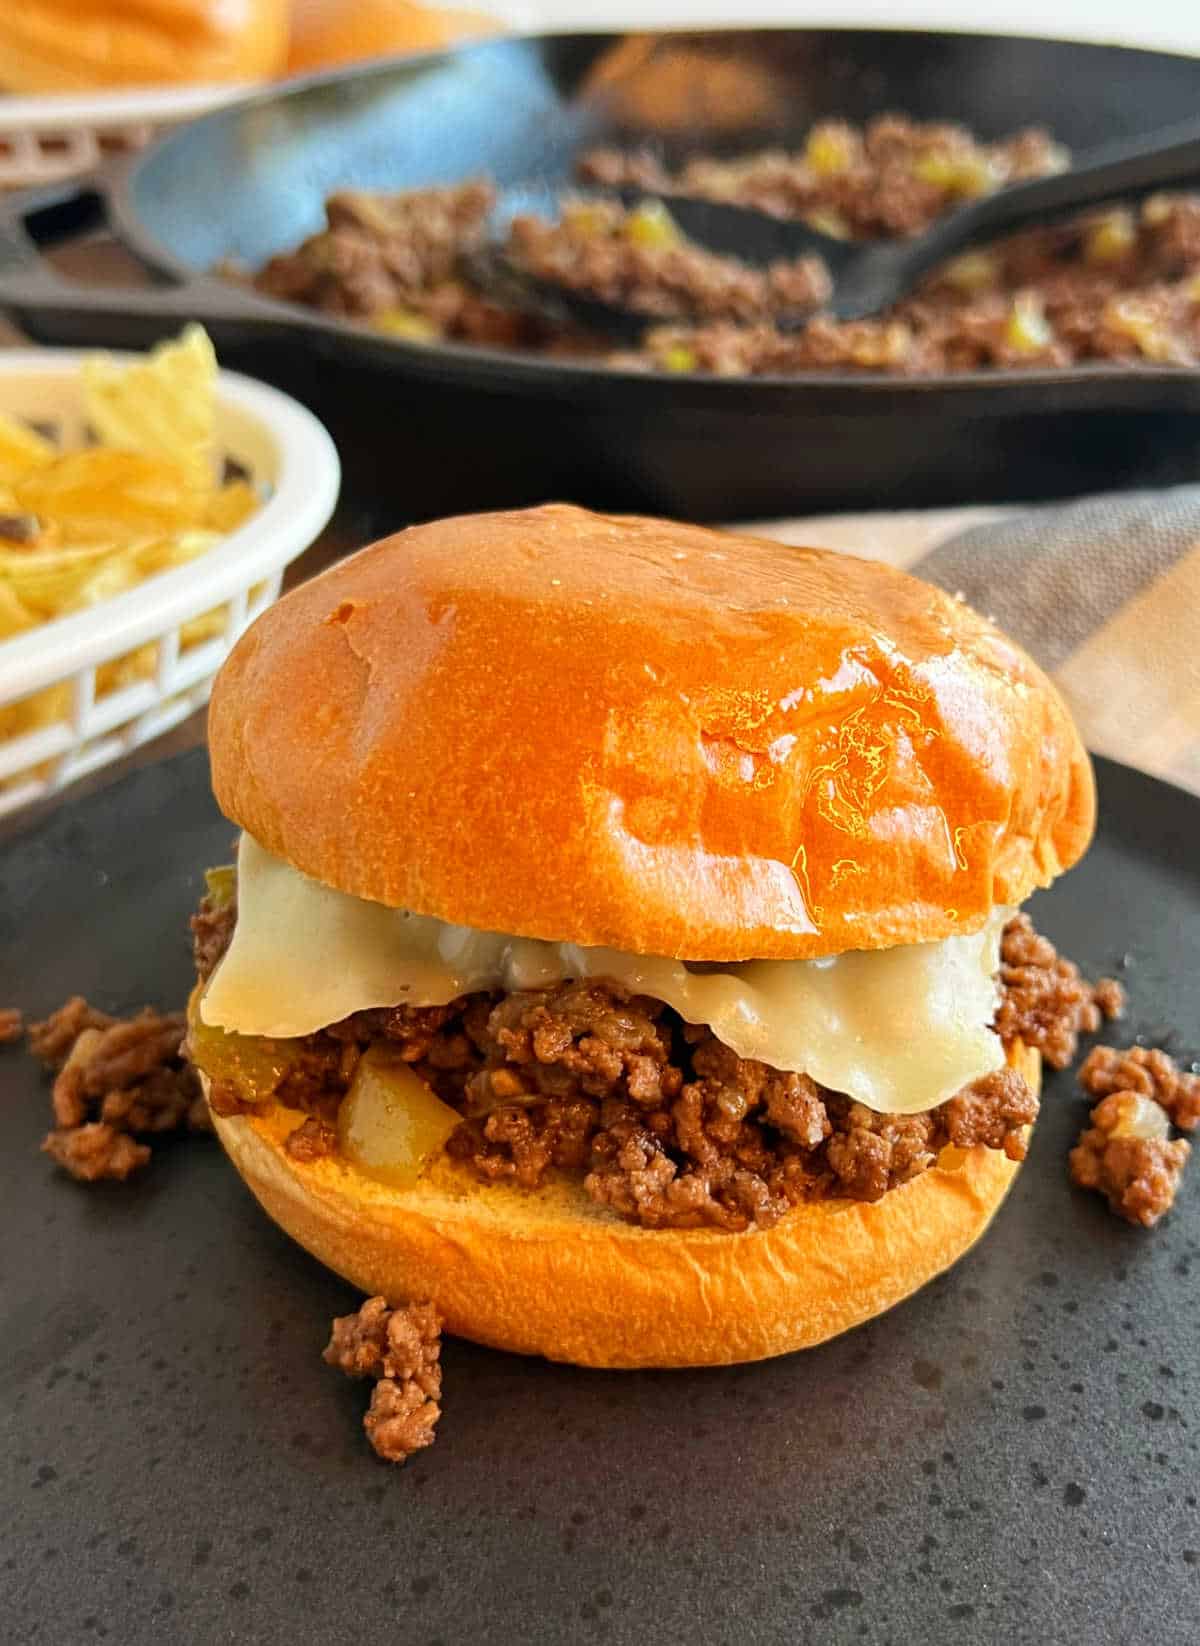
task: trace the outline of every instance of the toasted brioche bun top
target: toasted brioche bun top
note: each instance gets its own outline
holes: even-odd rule
[[[941,938],[980,925],[995,904],[1016,904],[1079,858],[1092,836],[1095,801],[1091,767],[1062,698],[1024,652],[957,599],[881,564],[650,519],[606,517],[565,506],[444,519],[385,539],[295,590],[258,620],[236,646],[214,685],[209,730],[214,789],[221,808],[269,850],[317,880],[365,898],[481,929],[700,960],[809,957]]]

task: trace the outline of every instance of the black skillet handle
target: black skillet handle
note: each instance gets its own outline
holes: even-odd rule
[[[41,253],[98,229],[107,231],[130,253],[112,213],[107,175],[103,171],[0,199],[0,311],[7,312],[24,331],[40,341],[73,345],[141,346],[167,335],[188,320],[198,320],[210,329],[217,343],[250,341],[296,325],[292,311],[232,282],[199,274],[175,281],[155,270],[148,271],[154,284],[121,286],[91,286],[70,280],[53,267]]]
[[[936,250],[939,259],[966,244],[1010,232],[1032,224],[1121,198],[1133,198],[1157,190],[1200,180],[1200,121],[1192,120],[1160,130],[1149,139],[1111,144],[1096,150],[1069,171],[1013,185],[981,199],[946,218],[930,237],[943,240]]]

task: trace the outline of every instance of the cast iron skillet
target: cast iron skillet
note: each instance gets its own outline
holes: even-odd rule
[[[226,359],[284,381],[325,414],[403,518],[566,494],[581,502],[725,519],[805,508],[1062,495],[1133,478],[1144,484],[1192,477],[1200,437],[1200,371],[1088,367],[911,380],[825,374],[786,379],[693,379],[624,372],[491,350],[388,340],[350,323],[260,298],[203,272],[230,255],[253,267],[319,226],[323,196],[337,186],[404,187],[489,173],[503,183],[568,180],[578,150],[597,141],[659,141],[670,153],[697,144],[731,150],[793,140],[824,115],[863,120],[884,110],[963,121],[986,138],[1032,123],[1046,124],[1077,153],[1191,117],[1200,103],[1200,60],[1118,48],[987,36],[858,30],[763,30],[632,36],[590,34],[490,41],[447,54],[373,65],[276,88],[175,131],[147,152],[66,190],[14,200],[0,217],[0,303],[37,337],[67,343],[142,344],[193,316],[208,325]],[[154,290],[80,288],[65,283],[39,255],[38,245],[106,222],[160,282]]]

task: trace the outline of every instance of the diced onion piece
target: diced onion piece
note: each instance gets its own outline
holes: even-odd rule
[[[819,175],[830,176],[842,174],[848,170],[854,158],[854,149],[851,134],[837,124],[827,123],[813,127],[805,146],[805,160],[810,169]]]
[[[987,155],[979,151],[949,152],[931,151],[918,157],[913,165],[913,174],[922,181],[953,195],[970,198],[986,194],[996,187],[999,180],[995,167]]]
[[[210,903],[218,910],[228,907],[233,901],[236,895],[237,881],[237,870],[233,864],[212,867],[205,871],[206,894]]]
[[[1011,348],[1019,353],[1032,355],[1040,352],[1052,342],[1053,335],[1038,298],[1032,292],[1022,292],[1014,299],[1005,331],[1006,340]]]
[[[1188,348],[1156,311],[1137,298],[1136,294],[1112,300],[1106,307],[1105,320],[1113,329],[1133,342],[1145,359],[1165,364],[1190,364],[1192,356]]]
[[[628,216],[624,228],[625,237],[632,243],[647,249],[657,250],[679,246],[683,237],[672,215],[661,202],[654,200],[643,200]]]
[[[1142,222],[1151,227],[1160,227],[1169,219],[1174,209],[1174,200],[1169,194],[1157,193],[1144,200],[1141,209]]]
[[[665,370],[677,373],[691,373],[698,369],[698,360],[694,351],[685,344],[672,344],[665,349],[660,358],[660,363]]]
[[[848,239],[850,235],[849,224],[843,215],[833,207],[821,207],[806,213],[804,219],[809,226],[818,232],[835,239]]]
[[[1153,1141],[1166,1141],[1169,1136],[1169,1119],[1163,1108],[1149,1097],[1134,1092],[1120,1093],[1116,1099],[1121,1111],[1119,1120],[1110,1133],[1111,1137]]]
[[[201,1011],[202,997],[198,991],[193,996],[188,1015],[188,1056],[211,1080],[229,1084],[245,1102],[262,1103],[271,1099],[303,1061],[306,1049],[300,1039],[249,1035],[231,1031],[205,1021]]]
[[[913,338],[908,327],[900,321],[873,326],[868,321],[863,331],[853,338],[850,345],[850,352],[855,365],[867,369],[877,369],[900,366],[908,355]]]
[[[338,1129],[342,1153],[363,1173],[396,1188],[412,1188],[431,1157],[440,1152],[462,1117],[436,1095],[396,1053],[375,1045],[360,1057],[349,1091],[339,1110]]]
[[[993,254],[983,251],[965,253],[947,265],[942,272],[942,280],[960,292],[973,293],[987,289],[997,283],[999,276],[999,268],[997,260]]]
[[[1100,266],[1122,261],[1135,249],[1137,242],[1137,231],[1132,215],[1128,210],[1120,209],[1108,213],[1089,227],[1084,244],[1084,258],[1089,265]]]
[[[615,215],[612,208],[601,202],[582,200],[573,200],[566,203],[562,210],[562,223],[576,238],[593,239],[606,235],[614,225]]]
[[[427,318],[411,310],[400,307],[394,307],[377,312],[373,317],[374,327],[390,336],[416,341],[435,341],[439,335],[438,327]]]

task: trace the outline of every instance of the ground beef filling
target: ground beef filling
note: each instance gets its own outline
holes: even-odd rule
[[[929,1113],[881,1115],[800,1075],[738,1057],[704,1026],[689,1025],[663,1003],[590,981],[510,994],[477,994],[438,1007],[400,1007],[360,1012],[305,1040],[299,1057],[271,1096],[309,1115],[288,1141],[291,1154],[306,1161],[337,1149],[333,1123],[362,1050],[385,1039],[464,1117],[446,1148],[484,1179],[534,1188],[554,1169],[581,1172],[590,1197],[630,1220],[652,1228],[712,1226],[732,1231],[773,1225],[793,1204],[822,1197],[874,1201],[933,1165],[979,1145],[1023,1159],[1026,1129],[1037,1115],[1037,1098],[1009,1068],[990,1073]],[[1017,1037],[1044,1048],[1051,1062],[1073,1050],[1078,1032],[1097,1027],[1101,1011],[1120,1009],[1116,985],[1091,986],[1019,915],[1005,931],[998,1031],[1007,1043]],[[229,940],[237,913],[204,905],[193,921],[198,971],[206,977]],[[244,1107],[237,1092],[217,1085],[212,1096],[219,1113]]]

